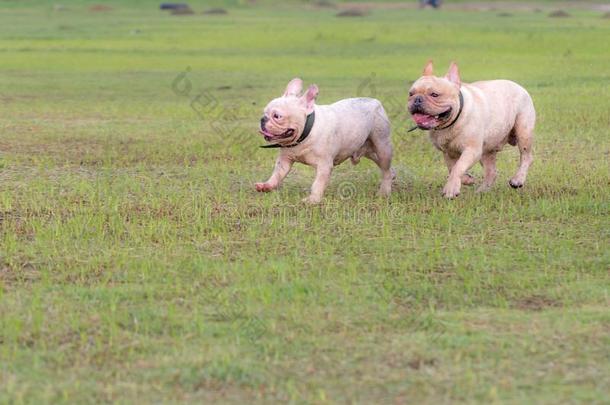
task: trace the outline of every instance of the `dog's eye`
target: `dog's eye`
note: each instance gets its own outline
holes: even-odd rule
[[[415,93],[411,91],[410,93],[409,91],[409,97],[412,97],[414,94]]]
[[[281,115],[277,113],[273,113],[273,118],[277,120],[281,119],[282,117]]]
[[[435,98],[439,97],[439,94],[434,92],[430,94],[432,95],[431,96]]]

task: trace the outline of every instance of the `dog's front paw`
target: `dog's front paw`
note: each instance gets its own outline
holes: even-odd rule
[[[316,196],[311,195],[301,200],[303,202],[309,205],[315,205],[320,203],[321,202],[321,198]]]
[[[524,183],[524,181],[516,176],[509,181],[509,185],[513,188],[515,189],[523,187]]]
[[[443,190],[443,195],[445,198],[452,199],[460,195],[461,178],[460,180],[459,178],[457,182],[453,181],[449,181],[444,187]]]
[[[391,192],[391,183],[387,184],[382,184],[379,189],[377,194],[380,197],[386,198],[390,196]]]
[[[267,183],[255,183],[255,185],[256,191],[261,192],[269,192],[275,189],[271,184]]]

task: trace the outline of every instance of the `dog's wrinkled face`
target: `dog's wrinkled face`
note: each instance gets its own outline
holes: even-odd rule
[[[433,67],[430,60],[424,69],[423,76],[416,81],[412,86],[409,92],[408,110],[411,114],[414,121],[420,129],[428,130],[442,127],[450,122],[458,114],[459,108],[459,93],[461,83],[457,65],[453,62],[446,77],[439,77],[433,76]]]
[[[318,89],[316,85],[311,85],[305,94],[300,95],[303,85],[302,79],[296,78],[289,82],[282,97],[277,98],[273,100],[265,107],[263,117],[261,118],[259,131],[264,137],[267,142],[273,142],[288,145],[294,143],[302,133],[305,125],[307,115],[314,111],[315,99],[318,93]]]

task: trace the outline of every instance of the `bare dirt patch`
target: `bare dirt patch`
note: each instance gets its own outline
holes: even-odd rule
[[[228,14],[228,11],[226,9],[220,8],[210,8],[210,9],[203,11],[202,15],[203,14],[208,15],[224,15]]]
[[[520,299],[515,302],[513,306],[518,309],[526,311],[540,311],[547,308],[552,308],[561,307],[561,303],[554,299],[540,295],[532,295],[534,296],[525,297]]]
[[[339,9],[346,10],[359,10],[365,12],[375,9],[383,10],[402,9],[414,9],[418,8],[418,2],[413,1],[413,2],[400,3],[370,2],[350,2],[342,3],[337,5]]]
[[[549,11],[552,7],[553,3],[537,2],[538,1],[526,2],[502,1],[471,1],[473,2],[454,3],[444,2],[441,9],[460,11],[497,11],[501,10],[514,11],[522,11],[539,12],[545,9]],[[372,10],[419,9],[419,2],[415,1],[408,2],[348,2],[339,4],[338,7],[345,10],[349,9]],[[610,5],[597,2],[581,1],[571,1],[562,2],[562,7],[568,9],[572,8],[599,11],[610,11]]]
[[[8,263],[0,263],[0,286],[4,285],[4,287],[8,288],[16,284],[29,284],[40,279],[40,272],[32,263],[24,259],[23,263],[13,263],[12,265]]]
[[[363,17],[367,15],[368,15],[368,11],[366,9],[358,8],[354,8],[352,9],[348,9],[341,11],[335,15],[337,16],[335,17]]]
[[[571,17],[571,15],[563,10],[557,10],[552,12],[547,15],[551,18],[564,18]]]
[[[336,4],[331,1],[325,0],[322,0],[318,1],[314,4],[316,7],[323,8],[335,8],[337,7]]]
[[[101,4],[96,4],[89,7],[89,11],[94,12],[108,12],[113,10],[114,9],[110,6]]]
[[[416,370],[420,370],[421,368],[428,367],[432,367],[436,365],[437,364],[437,360],[433,358],[425,358],[417,356],[416,356],[408,362],[408,365],[411,369]]]
[[[172,15],[181,16],[188,15],[192,15],[196,13],[188,6],[184,6],[186,7],[181,7],[172,9],[171,12]]]

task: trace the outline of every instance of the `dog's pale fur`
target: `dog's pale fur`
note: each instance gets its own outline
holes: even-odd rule
[[[461,82],[457,65],[452,63],[446,76],[440,77],[433,76],[433,68],[431,60],[426,66],[422,76],[411,87],[408,106],[415,122],[421,129],[428,129],[433,145],[442,152],[449,171],[449,178],[443,189],[443,195],[448,198],[459,196],[461,184],[474,184],[474,179],[466,172],[479,160],[484,168],[484,179],[477,191],[486,191],[492,186],[496,178],[496,155],[506,143],[518,146],[521,155],[519,169],[509,182],[513,188],[523,187],[529,167],[532,162],[532,145],[536,114],[531,97],[524,88],[513,82],[506,80],[481,81],[469,84]],[[464,100],[463,111],[455,123],[447,128],[457,116],[459,109],[459,93],[461,89]]]
[[[390,194],[394,172],[391,168],[392,148],[390,137],[390,124],[382,105],[378,100],[370,98],[354,98],[342,100],[330,105],[315,105],[318,88],[313,84],[301,97],[302,81],[296,77],[289,83],[283,96],[273,100],[266,106],[261,123],[261,132],[267,141],[285,146],[293,145],[303,132],[307,115],[315,110],[315,121],[309,136],[301,143],[294,147],[281,147],[272,175],[266,182],[255,185],[257,191],[266,192],[276,189],[290,170],[294,162],[299,162],[315,167],[316,173],[310,196],[303,200],[309,203],[319,203],[328,184],[333,167],[350,158],[355,165],[363,155],[372,160],[381,168],[382,178],[379,194],[386,196]]]

